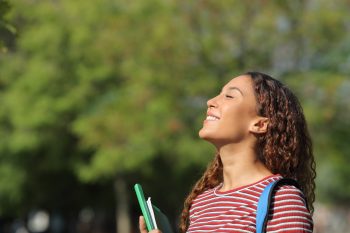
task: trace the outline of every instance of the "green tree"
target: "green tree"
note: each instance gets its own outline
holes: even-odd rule
[[[0,52],[2,52],[6,51],[9,41],[12,39],[16,31],[14,27],[8,22],[7,17],[11,7],[8,1],[4,0],[0,0]]]
[[[125,232],[129,227],[129,203],[136,205],[135,200],[127,197],[133,194],[131,183],[141,182],[146,190],[173,216],[177,215],[185,194],[213,155],[213,148],[198,139],[197,132],[204,118],[207,98],[218,93],[223,83],[232,76],[251,69],[262,70],[281,78],[296,90],[305,109],[314,138],[320,178],[331,177],[338,181],[319,183],[319,191],[326,200],[338,195],[343,200],[350,200],[350,191],[345,188],[348,172],[345,165],[349,158],[345,137],[349,136],[347,95],[349,87],[349,31],[347,27],[349,4],[342,0],[328,1],[249,1],[163,1],[159,0],[139,1],[84,0],[34,1],[14,0],[11,20],[18,30],[18,39],[0,59],[0,135],[0,175],[0,209],[2,213],[16,209],[19,216],[35,206],[62,208],[72,205],[76,210],[92,201],[101,206],[102,199],[110,199],[113,186],[118,220],[117,232]],[[87,192],[93,186],[100,187],[106,194],[95,195]],[[54,203],[61,196],[67,197],[65,201]],[[165,200],[163,190],[171,190]],[[65,195],[71,189],[71,198]]]

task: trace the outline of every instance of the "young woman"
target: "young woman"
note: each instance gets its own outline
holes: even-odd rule
[[[180,233],[215,232],[241,232],[254,233],[257,203],[260,195],[267,184],[283,177],[295,179],[299,183],[301,190],[293,186],[286,185],[278,188],[274,194],[267,224],[266,232],[312,232],[313,226],[311,215],[313,209],[315,182],[315,164],[312,151],[312,146],[305,119],[300,105],[296,97],[288,88],[278,81],[265,74],[257,72],[248,72],[229,81],[223,88],[221,93],[207,102],[207,115],[202,128],[199,132],[199,136],[216,146],[217,153],[214,159],[186,199],[181,217],[180,228]],[[140,221],[140,233],[147,233],[144,222],[141,216]],[[161,231],[155,230],[151,233],[158,233]]]

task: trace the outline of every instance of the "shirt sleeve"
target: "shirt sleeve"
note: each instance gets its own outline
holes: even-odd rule
[[[273,197],[269,213],[269,218],[267,224],[267,232],[281,233],[304,233],[313,231],[313,223],[311,215],[307,208],[304,196],[300,190],[293,186],[283,186],[279,187]]]

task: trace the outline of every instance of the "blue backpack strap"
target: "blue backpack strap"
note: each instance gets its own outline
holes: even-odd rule
[[[261,195],[259,199],[257,208],[256,217],[256,233],[265,233],[266,231],[266,226],[268,218],[268,214],[272,197],[273,192],[276,187],[282,185],[292,185],[298,188],[300,188],[298,184],[295,180],[287,178],[284,178],[277,180],[270,183],[266,186]]]

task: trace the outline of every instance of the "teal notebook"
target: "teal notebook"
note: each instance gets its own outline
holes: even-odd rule
[[[143,193],[142,186],[139,184],[135,184],[134,188],[135,190],[136,195],[141,208],[142,213],[144,217],[148,231],[150,231],[154,229],[158,229],[162,231],[162,233],[173,233],[171,226],[168,219],[166,215],[160,211],[161,210],[151,203],[151,199],[149,198],[146,200]]]

